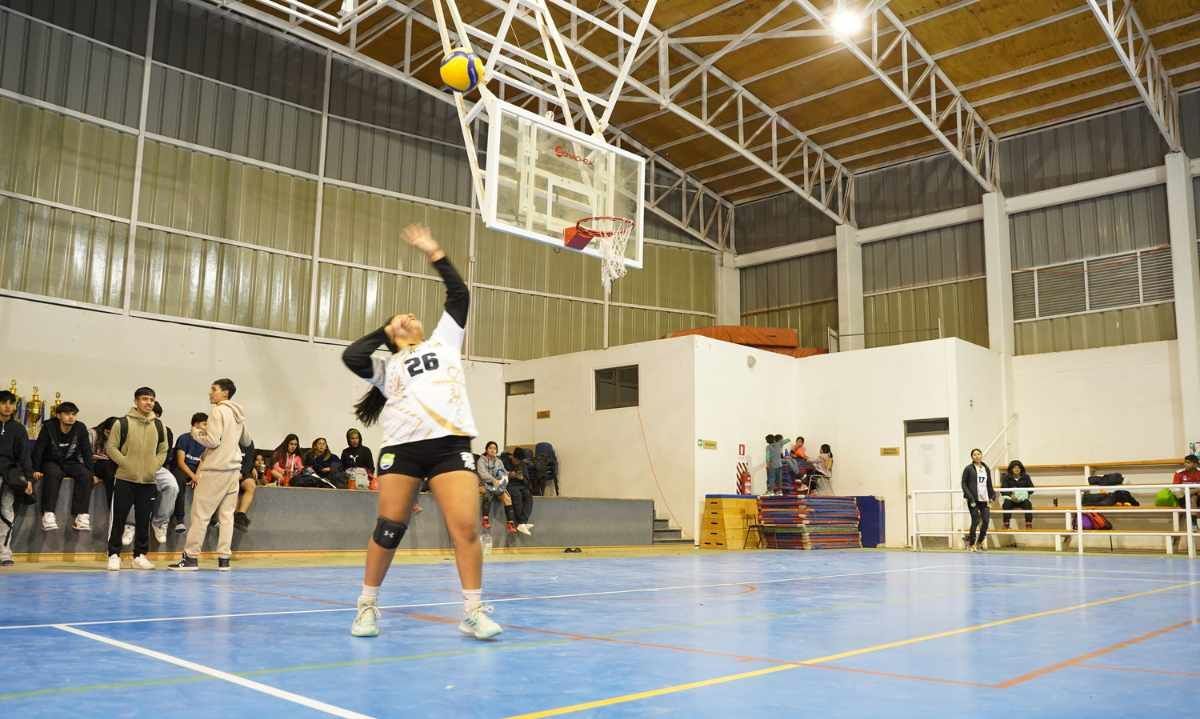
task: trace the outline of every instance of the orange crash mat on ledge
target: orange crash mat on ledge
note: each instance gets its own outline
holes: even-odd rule
[[[742,326],[717,326],[680,330],[670,333],[667,337],[676,337],[692,335],[699,335],[723,341],[765,349],[770,348],[796,348],[800,345],[797,330],[786,328],[769,328]]]

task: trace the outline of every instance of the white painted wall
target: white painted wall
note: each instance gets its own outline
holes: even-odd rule
[[[504,367],[504,382],[534,379],[536,411],[550,411],[550,418],[534,420],[535,440],[553,443],[560,463],[562,493],[572,497],[653,498],[658,516],[667,517],[689,537],[693,536],[696,519],[692,512],[694,464],[694,337],[682,337],[594,351],[576,353],[511,364]],[[603,367],[639,365],[640,407],[600,411],[594,410],[594,371]]]
[[[351,407],[368,385],[345,370],[340,359],[342,347],[114,315],[0,296],[0,381],[6,389],[10,378],[17,378],[21,393],[27,396],[33,384],[51,401],[56,391],[80,406],[82,419],[92,426],[108,415],[123,414],[132,404],[132,391],[143,384],[154,388],[165,410],[164,419],[177,432],[186,428],[192,412],[208,410],[207,391],[212,379],[228,376],[239,386],[236,398],[246,409],[256,446],[272,449],[288,432],[295,432],[306,445],[316,436],[326,436],[334,450],[341,452],[347,427],[356,426]],[[503,429],[502,365],[472,362],[466,365],[467,382],[476,418],[482,434],[499,435]],[[363,432],[367,445],[378,450],[380,437],[377,427]]]
[[[1177,342],[1167,341],[1094,349],[1013,357],[1013,367],[1020,457],[1029,464],[1078,463],[1090,461],[1170,458],[1185,455],[1189,439],[1183,433],[1181,393],[1179,383]]]
[[[796,377],[797,359],[697,336],[695,350],[695,439],[692,443],[695,455],[695,486],[693,492],[693,515],[699,518],[706,493],[736,493],[736,470],[739,443],[747,443],[751,467],[758,467],[751,477],[755,493],[766,491],[766,474],[763,465],[765,454],[765,436],[776,432],[792,438],[802,428],[795,423],[797,398]],[[697,446],[698,439],[718,442],[714,451]]]
[[[970,449],[977,447],[985,450],[985,459],[990,464],[994,464],[1005,456],[1004,440],[998,440],[993,448],[988,448],[1003,427],[1004,415],[1001,380],[1003,369],[1002,356],[990,350],[968,342],[955,342],[955,368],[956,411],[951,415],[951,455],[960,471],[969,461]]]
[[[831,443],[835,458],[834,491],[840,495],[874,495],[885,500],[887,546],[905,546],[907,526],[904,456],[880,456],[881,447],[904,447],[904,420],[946,417],[951,420],[953,456],[955,422],[959,420],[959,395],[956,386],[958,351],[966,343],[954,338],[811,357],[796,362],[798,376],[797,421],[811,448],[823,443]]]

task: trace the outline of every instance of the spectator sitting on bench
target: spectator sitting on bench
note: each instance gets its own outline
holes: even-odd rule
[[[343,472],[354,481],[353,475],[365,475],[366,485],[356,482],[356,488],[366,488],[374,477],[376,473],[373,457],[371,450],[363,446],[361,433],[356,429],[352,428],[346,431],[347,446],[341,454],[341,463]]]
[[[205,447],[194,439],[189,431],[179,436],[174,444],[175,461],[172,471],[177,481],[179,491],[176,498],[173,514],[174,531],[181,534],[187,531],[185,520],[185,494],[187,489],[194,489],[196,485],[196,471]],[[205,424],[209,416],[202,411],[192,415],[190,425],[193,430]]]
[[[1200,506],[1200,460],[1195,454],[1188,454],[1184,459],[1184,469],[1174,472],[1172,484],[1189,484],[1198,485],[1197,490],[1191,492],[1192,496],[1192,506],[1193,510]],[[1190,519],[1196,522],[1197,518],[1195,513]],[[1181,499],[1180,506],[1185,506],[1185,504]]]
[[[64,401],[55,409],[56,420],[44,424],[33,451],[33,479],[41,479],[42,511],[42,527],[45,532],[59,529],[55,515],[61,484],[64,478],[70,478],[72,482],[70,511],[74,518],[73,527],[76,531],[91,532],[89,511],[94,478],[93,453],[87,428],[83,423],[76,422],[78,408],[73,402]]]
[[[319,480],[324,480],[323,484],[337,488],[345,488],[346,483],[340,460],[329,451],[327,439],[318,436],[313,442],[311,449],[304,457],[304,464],[306,469],[311,471]]]
[[[290,486],[292,479],[303,470],[303,460],[299,452],[299,440],[296,434],[288,434],[273,453],[270,471],[273,482],[281,486]]]
[[[239,482],[238,498],[234,514],[234,526],[236,530],[248,531],[251,521],[248,516],[248,512],[253,503],[256,488],[259,484],[258,479],[260,475],[256,475],[257,463],[262,461],[256,452],[253,442],[251,440],[248,445],[242,448],[241,478]]]
[[[1017,508],[1028,510],[1024,514],[1024,528],[1030,531],[1033,527],[1033,516],[1031,512],[1033,508],[1031,500],[1033,484],[1022,462],[1018,460],[1012,460],[1009,464],[1005,473],[1001,479],[1001,488],[1023,488],[1016,491],[1003,493],[1003,501],[1002,506],[1004,527],[1010,528],[1011,510]]]

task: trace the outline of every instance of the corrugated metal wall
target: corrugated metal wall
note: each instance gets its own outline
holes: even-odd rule
[[[946,336],[956,336],[982,346],[988,346],[983,228],[982,223],[976,222],[865,244],[863,248],[864,326],[866,347],[885,346]]]
[[[787,193],[737,207],[735,215],[735,243],[738,253],[746,253],[833,235],[837,224],[813,206],[793,193]]]
[[[1170,245],[1165,187],[1157,186],[1023,213],[1010,218],[1011,229],[1016,348],[1018,355],[1172,339],[1176,337],[1173,303],[1163,300],[1171,298],[1169,250],[1145,255],[1140,276],[1132,252]],[[1108,273],[1106,263],[1086,263],[1086,275],[1103,278],[1102,295],[1097,302],[1097,288],[1086,288],[1084,259],[1120,255],[1120,266]],[[1076,263],[1038,272],[1045,285],[1038,298],[1029,269],[1060,263]],[[1092,307],[1138,301],[1158,304],[1088,312],[1089,300]],[[1032,319],[1040,307],[1040,315],[1065,314],[1054,318]],[[1131,272],[1117,271],[1128,265],[1134,268]]]
[[[1139,106],[1133,108],[1006,139],[1001,144],[1002,189],[1006,196],[1014,196],[1160,165],[1168,149],[1146,110]]]
[[[123,300],[125,252],[128,235],[126,224],[0,196],[0,288],[111,307],[121,307]]]
[[[318,172],[320,124],[320,112],[219,83],[175,68],[156,65],[152,69],[150,96],[147,118],[147,131],[226,152],[310,173]]]
[[[979,204],[982,199],[982,189],[957,160],[948,154],[867,173],[856,177],[856,216],[859,227],[868,227],[930,214],[936,212]]]
[[[1014,215],[1010,218],[1011,238],[1011,261],[1013,270],[1169,244],[1165,186],[1146,188],[1042,209]]]
[[[789,327],[799,331],[802,346],[828,348],[828,329],[838,327],[836,253],[829,251],[790,259],[740,270],[742,323],[750,326],[767,327]]]
[[[6,139],[0,146],[0,189],[121,217],[130,216],[136,145],[136,138],[132,135],[81,121],[55,112],[0,98],[0,136]]]
[[[0,88],[128,126],[137,127],[143,64],[141,58],[90,42],[86,39],[6,11],[0,17]]]
[[[131,312],[308,336],[312,312],[317,338],[352,340],[397,311],[413,311],[432,326],[440,313],[445,291],[424,258],[397,240],[398,229],[409,222],[426,222],[473,283],[472,355],[519,359],[604,346],[604,305],[596,259],[488,231],[470,210],[471,188],[455,110],[413,88],[334,59],[331,63],[326,179],[317,178],[327,55],[211,7],[179,0],[158,0],[137,233],[129,277],[124,276],[129,224],[85,213],[130,217],[149,0],[1,0],[0,27],[0,88],[96,118],[97,123],[0,97],[0,178],[0,288],[122,309],[128,279]],[[617,287],[610,311],[609,344],[656,338],[674,329],[711,324],[715,314],[715,252],[648,212],[646,237],[695,247],[646,246],[644,270],[633,270]],[[101,46],[83,36],[98,37],[127,51]],[[52,208],[39,202],[63,203],[80,212]],[[319,233],[316,223],[318,197],[323,197]],[[315,305],[312,296],[312,272],[317,272]],[[469,263],[473,234],[477,264]],[[129,127],[127,133],[98,121]]]
[[[1181,95],[1180,99],[1181,113],[1181,129],[1183,136],[1184,151],[1192,158],[1200,157],[1200,89]]]

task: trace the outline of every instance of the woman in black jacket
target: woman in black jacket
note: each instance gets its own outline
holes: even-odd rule
[[[1010,527],[1011,509],[1018,508],[1027,510],[1024,514],[1024,528],[1030,531],[1033,527],[1033,515],[1031,511],[1033,507],[1031,500],[1033,484],[1022,462],[1018,460],[1012,460],[1008,465],[1006,473],[1001,479],[1001,488],[1019,488],[1018,491],[1004,493],[1002,507],[1004,511],[1003,515],[1004,527]]]
[[[346,433],[347,446],[341,454],[341,461],[343,472],[355,468],[361,468],[367,471],[368,475],[375,475],[375,466],[371,450],[363,446],[361,433],[357,429],[351,428]]]
[[[963,494],[970,512],[972,522],[970,531],[966,539],[968,551],[983,551],[990,518],[989,502],[997,497],[992,482],[990,468],[983,462],[981,450],[976,448],[971,451],[971,463],[964,468],[961,482]]]

